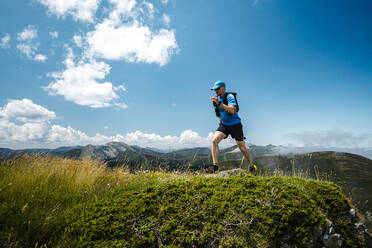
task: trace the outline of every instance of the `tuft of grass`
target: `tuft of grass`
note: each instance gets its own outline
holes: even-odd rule
[[[107,171],[104,164],[94,161],[76,161],[72,160],[46,156],[23,156],[2,162],[0,168],[0,242],[9,247],[31,247],[52,246],[57,242],[64,230],[66,223],[66,216],[70,214],[73,207],[86,201],[93,195],[86,192],[94,192],[98,196],[108,183],[114,183],[124,180],[124,174],[117,173],[113,176]]]
[[[139,171],[135,174],[130,174],[127,169],[122,168],[108,169],[104,163],[91,160],[74,160],[42,155],[27,155],[0,162],[0,247],[57,247],[66,228],[68,216],[78,209],[83,209],[85,205],[96,201],[115,188],[128,184],[134,189],[139,190],[149,184],[161,184],[165,182],[172,181],[192,176],[184,173],[148,173]]]

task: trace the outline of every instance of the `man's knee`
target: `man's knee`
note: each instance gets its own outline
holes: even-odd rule
[[[221,140],[219,137],[214,137],[212,140],[212,144],[214,145],[218,145]]]
[[[212,144],[217,145],[218,145],[221,140],[225,137],[225,134],[221,132],[217,134],[212,138]]]
[[[244,142],[237,142],[237,144],[240,150],[245,150],[246,149],[245,144]]]

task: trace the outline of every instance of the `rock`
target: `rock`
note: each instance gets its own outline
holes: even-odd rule
[[[327,219],[325,224],[323,233],[328,234],[333,234],[334,232],[333,223],[329,220]]]
[[[328,234],[324,234],[321,238],[321,240],[322,244],[326,247],[328,247],[329,235]]]
[[[343,239],[341,235],[337,233],[332,234],[329,238],[328,243],[328,248],[337,248],[342,246]]]
[[[360,223],[354,223],[353,227],[356,233],[360,235],[363,234],[364,234],[365,230],[366,229],[364,224]]]
[[[228,177],[241,175],[239,174],[242,173],[246,172],[246,171],[239,168],[237,169],[228,170],[224,171],[219,171],[221,172],[217,174],[213,174],[207,175],[210,177]]]
[[[356,212],[354,208],[350,209],[349,213],[351,218],[355,218],[356,216]]]
[[[330,227],[332,227],[333,224],[332,221],[331,222],[328,218],[327,220],[326,218],[325,227],[327,231]]]
[[[342,236],[334,231],[333,224],[330,220],[327,219],[324,226],[323,230],[323,234],[324,234],[320,239],[321,242],[324,247],[330,248],[334,248],[341,247],[343,240]]]

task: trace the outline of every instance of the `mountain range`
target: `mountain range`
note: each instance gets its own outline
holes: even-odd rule
[[[147,170],[163,169],[167,170],[182,169],[199,169],[204,166],[211,163],[211,150],[205,147],[189,148],[166,152],[155,148],[143,148],[138,146],[126,144],[122,142],[110,142],[103,145],[74,146],[72,147],[60,147],[56,149],[32,149],[14,150],[6,148],[0,148],[0,159],[4,159],[27,154],[48,155],[52,155],[76,159],[86,159],[101,160],[105,162],[108,167],[125,166],[131,169],[136,170],[140,169]],[[226,161],[239,159],[243,158],[236,145],[219,151],[221,158]],[[249,150],[253,156],[268,154],[276,154],[275,146],[271,145],[265,146],[260,146],[250,145]]]
[[[164,169],[168,170],[181,169],[198,169],[211,163],[211,150],[206,147],[187,148],[174,151],[166,151],[155,148],[148,147],[144,148],[134,145],[129,145],[122,142],[110,142],[103,145],[93,145],[61,147],[54,149],[30,149],[14,150],[6,148],[0,148],[0,159],[29,154],[62,156],[63,157],[77,159],[90,159],[103,161],[110,167],[121,166],[125,166],[131,169],[140,169],[149,170]],[[372,159],[372,150],[364,149],[346,149],[336,148],[328,149],[320,147],[300,147],[278,146],[270,145],[264,146],[260,146],[249,144],[248,149],[252,157],[272,155],[293,155],[324,151],[347,152],[360,155]],[[242,159],[242,155],[236,145],[231,147],[220,150],[220,161],[225,162]],[[237,162],[231,163],[236,164]]]

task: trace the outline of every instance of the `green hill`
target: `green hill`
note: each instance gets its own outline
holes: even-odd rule
[[[323,247],[368,247],[369,235],[365,232],[358,213],[337,185],[329,182],[296,177],[276,176],[253,176],[242,172],[237,175],[224,178],[213,175],[182,173],[141,173],[133,174],[121,169],[110,170],[97,161],[76,161],[62,158],[28,156],[2,162],[0,166],[0,247],[7,247]]]
[[[328,152],[318,152],[292,156],[264,156],[256,157],[255,162],[260,166],[261,170],[265,170],[271,173],[275,171],[280,171],[287,175],[298,174],[315,179],[325,179],[333,182],[340,186],[343,191],[352,202],[359,209],[361,213],[366,216],[366,220],[369,230],[372,230],[372,218],[371,214],[372,210],[372,160],[366,158],[358,155],[348,153]]]

